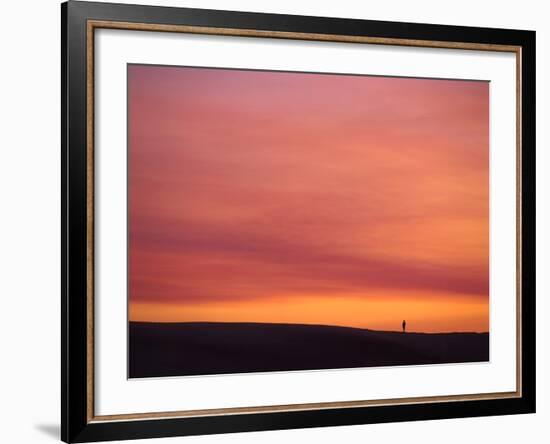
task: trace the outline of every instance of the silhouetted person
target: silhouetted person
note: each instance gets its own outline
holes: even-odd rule
[[[405,333],[406,329],[406,321],[404,320],[403,319],[402,326],[403,333]]]

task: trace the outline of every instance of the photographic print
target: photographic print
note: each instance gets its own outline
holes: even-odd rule
[[[478,362],[489,361],[489,82],[479,81],[128,64],[128,377],[133,378]]]
[[[61,437],[64,442],[88,442],[534,413],[536,409],[535,185],[536,181],[536,35],[535,31],[341,18],[72,1],[61,6]]]

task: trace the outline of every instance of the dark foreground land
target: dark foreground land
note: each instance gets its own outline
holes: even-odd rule
[[[489,333],[439,333],[435,334],[388,332],[344,327],[290,324],[237,323],[143,323],[131,322],[129,326],[129,377],[133,378],[299,370],[327,369],[382,366],[489,361]]]

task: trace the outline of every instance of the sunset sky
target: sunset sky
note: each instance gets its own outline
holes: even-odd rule
[[[398,331],[405,318],[411,331],[489,331],[489,83],[480,82],[134,65],[128,65],[129,162],[129,320],[172,322],[176,321],[273,322],[339,325]]]

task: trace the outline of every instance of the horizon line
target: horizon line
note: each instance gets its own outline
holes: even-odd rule
[[[322,327],[343,328],[384,333],[396,333],[419,334],[490,334],[490,331],[433,331],[435,332],[415,331],[389,330],[379,330],[363,327],[358,327],[346,325],[328,324],[302,323],[276,322],[232,321],[142,321],[128,320],[128,324],[243,324],[266,325],[308,326],[315,327]]]

